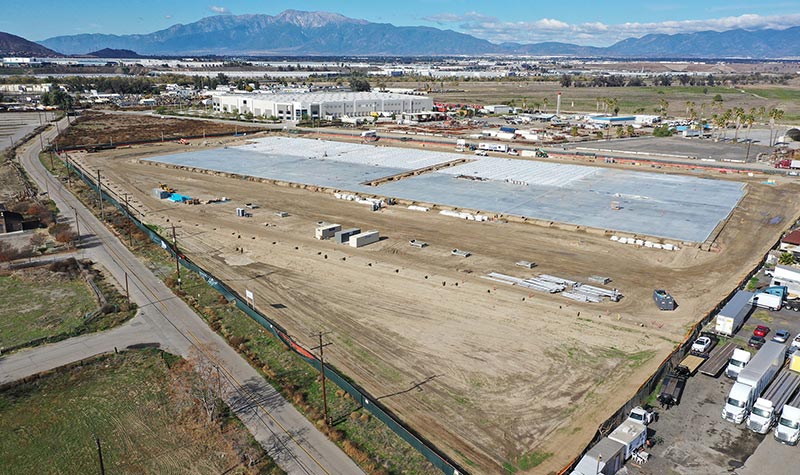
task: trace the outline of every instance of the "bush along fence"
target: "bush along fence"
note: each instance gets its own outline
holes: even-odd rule
[[[129,219],[154,242],[178,260],[182,266],[196,273],[230,302],[234,302],[237,307],[283,342],[290,349],[307,363],[319,371],[323,369],[320,360],[308,350],[294,340],[284,328],[256,309],[250,307],[245,299],[219,279],[195,263],[185,255],[167,238],[160,235],[131,213],[125,205],[106,192],[105,187],[100,186],[102,198],[114,206]],[[433,465],[447,475],[468,475],[468,472],[401,420],[391,411],[365,390],[349,380],[326,362],[325,367],[325,376],[348,394],[359,404],[382,422],[420,453]],[[96,178],[68,159],[66,165],[70,171],[76,173],[93,191],[98,192]]]

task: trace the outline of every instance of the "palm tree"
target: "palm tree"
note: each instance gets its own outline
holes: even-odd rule
[[[691,110],[695,107],[695,103],[692,101],[688,101],[685,103],[686,107],[686,115],[689,116],[690,114],[690,110]]]
[[[542,99],[543,107],[544,112],[546,113],[547,112],[547,108],[549,101],[546,97]]]
[[[796,258],[794,254],[790,252],[784,252],[780,255],[779,259],[779,263],[783,265],[794,265],[796,262]]]
[[[660,114],[662,117],[666,117],[669,106],[669,104],[667,100],[663,98],[659,100],[659,104]]]
[[[735,131],[734,142],[738,142],[738,133],[740,129],[745,113],[744,109],[741,107],[736,107],[732,110],[733,118],[735,119],[736,125]]]
[[[774,145],[773,136],[774,126],[776,121],[781,119],[784,115],[784,111],[773,107],[769,109],[768,115],[770,119],[770,141],[769,145],[772,146]]]

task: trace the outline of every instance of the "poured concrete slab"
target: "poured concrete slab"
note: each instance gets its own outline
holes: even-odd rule
[[[534,161],[511,160],[494,157],[477,157],[474,162],[371,187],[361,183],[427,165],[446,162],[463,156],[446,153],[290,138],[267,138],[245,146],[184,153],[151,158],[152,161],[392,197],[509,215],[513,215],[680,240],[703,242],[719,223],[726,218],[744,195],[743,183],[693,177]],[[483,178],[479,180],[464,179],[463,175]],[[612,209],[611,201],[619,203],[619,209]]]

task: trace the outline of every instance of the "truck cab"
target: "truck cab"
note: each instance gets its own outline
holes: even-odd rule
[[[774,422],[775,418],[775,413],[772,401],[762,398],[758,398],[753,406],[749,415],[747,418],[747,425],[750,430],[760,434],[766,434],[769,430]]]
[[[748,413],[748,408],[752,407],[754,392],[752,387],[739,382],[735,382],[726,400],[726,403],[722,411],[722,418],[731,422],[738,424],[743,422]]]
[[[741,371],[751,359],[752,355],[747,350],[735,349],[724,374],[729,378],[736,379]]]
[[[774,432],[774,438],[780,442],[789,445],[796,445],[800,436],[800,408],[787,405],[783,409],[782,413]]]
[[[648,425],[655,420],[656,413],[651,410],[647,410],[640,406],[637,406],[631,410],[628,419],[640,423],[644,425]]]

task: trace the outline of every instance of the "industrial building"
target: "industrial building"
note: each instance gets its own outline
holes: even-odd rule
[[[433,110],[433,103],[430,98],[422,96],[376,92],[308,92],[304,93],[268,93],[226,94],[216,95],[213,99],[213,107],[216,112],[221,112],[245,114],[250,113],[255,116],[268,117],[289,120],[299,120],[304,117],[333,119],[345,116],[355,117],[372,115],[376,113],[387,115],[395,114],[424,112]]]

